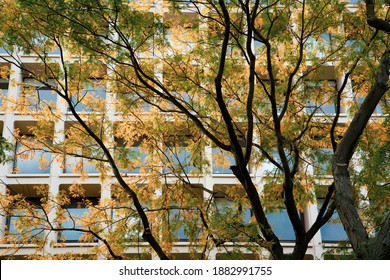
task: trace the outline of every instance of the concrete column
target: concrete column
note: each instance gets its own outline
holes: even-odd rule
[[[18,91],[20,90],[20,83],[22,80],[22,73],[20,69],[14,65],[11,65],[10,82],[8,88],[8,98],[16,99],[18,95]],[[2,135],[7,141],[13,144],[14,142],[14,115],[13,110],[6,110],[4,118],[4,124],[3,128]],[[0,165],[0,196],[6,195],[7,174],[11,172],[13,167],[13,162],[10,162]],[[6,224],[6,214],[0,208],[0,238],[4,237],[5,228]],[[9,156],[13,157],[13,151],[7,153]]]
[[[52,154],[52,159],[50,173],[50,177],[52,178],[56,178],[62,174],[62,167],[63,161],[62,163],[60,155]],[[61,143],[65,140],[65,136],[63,132],[64,131],[65,123],[63,120],[60,120],[54,124],[54,132],[53,143]]]
[[[344,92],[341,104],[342,106],[340,112],[342,114],[346,114],[348,113],[349,105],[346,105],[349,103],[353,101],[354,97],[352,87],[352,82],[350,78],[348,78],[346,85],[344,89]],[[342,78],[338,78],[336,79],[336,83],[337,89],[340,89],[343,83],[345,78],[343,76]]]
[[[6,218],[6,213],[1,207],[0,209],[0,241],[5,236]],[[3,196],[6,195],[6,185],[2,182],[4,181],[0,181],[0,200],[2,195]]]
[[[305,229],[308,230],[312,225],[316,219],[318,214],[317,204],[312,204],[307,207],[306,207],[304,211],[305,221]],[[322,259],[323,254],[323,250],[321,234],[320,229],[314,236],[311,242],[313,249],[314,255],[314,259]]]
[[[52,227],[57,227],[57,224],[55,220],[56,218],[57,205],[56,202],[57,201],[56,197],[58,196],[59,192],[59,188],[60,186],[58,177],[51,177],[49,188],[49,196],[55,201],[51,203],[51,208],[49,213],[48,214],[48,218],[49,222],[54,226]],[[53,243],[54,245],[57,241],[58,233],[54,231],[47,230],[45,233],[46,238],[47,236],[47,241],[44,247],[43,252],[44,255],[49,254],[54,254],[55,252],[55,248],[53,248]]]

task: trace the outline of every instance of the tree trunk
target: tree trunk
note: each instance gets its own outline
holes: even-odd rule
[[[388,89],[388,85],[390,65],[390,48],[387,48],[382,57],[375,79],[375,83],[368,94],[357,113],[356,113],[340,143],[337,147],[333,160],[333,175],[335,182],[335,201],[338,212],[354,251],[357,257],[363,259],[370,259],[374,257],[372,248],[369,248],[368,235],[359,216],[354,202],[353,193],[348,167],[359,139],[377,105]],[[381,241],[375,243],[376,251],[381,251],[381,245],[388,246],[388,241],[385,237],[390,235],[389,217],[387,220],[381,230],[382,233],[377,236],[378,241],[381,237]],[[388,255],[380,253],[381,257]]]

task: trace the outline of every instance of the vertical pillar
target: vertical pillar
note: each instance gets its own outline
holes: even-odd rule
[[[315,220],[318,214],[317,204],[312,204],[307,207],[306,207],[304,211],[305,221],[305,227],[307,231],[310,227],[311,227]],[[320,231],[318,231],[314,236],[312,240],[311,241],[313,248],[314,259],[322,259],[323,251],[322,240]]]
[[[16,66],[12,64],[11,67],[10,82],[8,88],[8,97],[11,99],[16,100],[22,79],[22,71]],[[14,143],[14,134],[13,136],[14,128],[14,115],[13,110],[7,110],[4,117],[4,124],[3,128],[2,135],[9,143]],[[13,163],[9,162],[4,164],[0,165],[0,196],[6,195],[7,174],[12,171]],[[4,237],[6,222],[6,216],[4,212],[0,208],[0,238]],[[13,156],[13,151],[7,152],[9,156]]]
[[[6,219],[6,215],[5,211],[1,208],[0,209],[0,240],[5,237]],[[0,200],[1,198],[1,197],[6,195],[6,185],[2,182],[4,181],[0,181]]]
[[[346,85],[343,92],[346,93],[342,95],[342,97],[341,104],[342,106],[340,112],[342,114],[347,114],[349,108],[348,104],[349,104],[353,101],[354,97],[352,89],[352,82],[350,78],[348,78]],[[344,81],[345,77],[341,77],[336,79],[336,83],[337,89],[340,89]]]
[[[51,207],[51,211],[48,213],[48,217],[49,223],[53,225],[53,227],[57,227],[56,216],[57,207],[56,203],[57,199],[56,199],[59,193],[59,186],[60,188],[59,180],[58,176],[56,177],[52,177],[50,181],[49,190],[49,195],[53,200]],[[57,241],[58,232],[54,231],[47,230],[45,234],[47,241],[44,247],[43,252],[45,254],[54,254],[55,252],[55,248],[53,248],[53,243],[54,245]]]

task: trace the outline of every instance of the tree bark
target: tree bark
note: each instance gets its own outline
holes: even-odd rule
[[[390,213],[388,213],[384,223],[376,238],[374,245],[372,254],[372,258],[375,259],[389,260],[390,258]]]
[[[354,117],[345,134],[341,142],[337,147],[333,160],[333,174],[335,182],[335,201],[338,212],[354,251],[357,257],[361,259],[369,259],[374,257],[368,243],[368,235],[360,218],[354,202],[353,193],[348,167],[359,139],[377,105],[388,89],[388,85],[390,65],[390,48],[387,48],[383,55],[375,78],[375,82],[361,106],[359,110]],[[382,236],[390,235],[390,225],[388,228],[382,227],[383,233],[377,237]],[[388,240],[384,237],[383,240],[387,245]],[[385,256],[387,255],[382,253],[378,255]]]

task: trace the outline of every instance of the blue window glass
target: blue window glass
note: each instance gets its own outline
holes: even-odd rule
[[[99,172],[96,167],[95,163],[92,162],[94,161],[83,159],[83,170],[84,168],[85,172],[90,173],[99,173]]]
[[[175,225],[175,228],[173,228],[173,233],[174,237],[181,241],[188,241],[189,238],[188,238],[184,224],[184,220],[182,216],[181,211],[177,209],[173,209],[169,211],[169,221],[171,225]]]
[[[34,150],[30,151],[29,149],[25,147],[18,141],[16,144],[16,154],[14,164],[14,168],[16,168],[20,174],[46,174],[50,173],[51,154],[42,150]],[[42,166],[41,162],[44,163]]]
[[[0,106],[4,105],[3,104],[3,97],[6,96],[7,96],[8,92],[8,87],[9,85],[7,80],[1,79],[0,80]]]
[[[336,113],[336,85],[335,81],[321,81],[320,83],[314,84],[309,84],[305,85],[305,91],[308,95],[309,100],[307,101],[306,108],[306,112],[310,114],[314,112],[315,110],[315,114],[332,115]]]
[[[13,210],[8,218],[7,222],[8,234],[12,239],[17,240],[22,240],[22,234],[25,238],[27,235],[32,242],[37,239],[42,239],[44,236],[44,225],[42,224],[42,220],[45,220],[44,213],[41,209],[35,209],[33,213],[29,212],[25,210]]]
[[[198,235],[201,230],[201,226],[199,224],[198,216],[195,217],[193,216],[195,212],[189,212],[190,210],[171,209],[169,212],[169,221],[170,229],[172,233],[174,238],[180,241],[187,241],[194,238],[198,238]],[[187,214],[191,215],[190,219]]]
[[[143,166],[145,166],[146,159],[149,155],[149,153],[140,147],[141,141],[137,141],[131,145],[134,145],[130,147],[126,146],[124,139],[118,138],[114,141],[116,141],[117,145],[115,151],[115,157],[118,163],[119,171],[123,173],[130,173],[139,174]]]
[[[232,170],[230,168],[233,164],[234,166],[235,162],[233,155],[229,153],[223,152],[218,148],[213,148],[212,151],[213,162],[212,166],[214,175],[215,174],[233,174]]]
[[[182,204],[178,202],[170,202],[170,208],[167,212],[168,223],[170,231],[175,239],[182,241],[187,241],[191,239],[198,239],[199,233],[202,229],[200,224],[199,213],[194,205],[203,201],[203,191],[196,185],[191,186],[189,185],[182,190],[183,199],[184,203],[189,203],[187,204]],[[178,192],[182,192],[179,189]],[[184,199],[186,198],[190,200]]]
[[[88,85],[85,85],[84,89],[80,91],[77,95],[71,97],[71,101],[73,106],[74,106],[76,112],[90,112],[94,110],[94,108],[90,105],[92,104],[85,104],[86,99],[84,99],[88,96],[90,96],[94,99],[102,100],[106,99],[106,89],[102,86],[97,86],[90,84],[86,84]]]
[[[126,171],[128,173],[140,173],[140,171],[142,163],[144,163],[146,158],[148,155],[145,151],[141,151],[140,147],[131,147],[130,150],[130,154],[133,156],[135,156],[135,158],[139,163],[134,166],[136,167]]]
[[[82,170],[87,173],[98,173],[95,163],[91,160],[80,157],[68,156],[66,156],[65,160],[65,164],[64,173],[74,173],[75,169],[77,165],[81,165]]]
[[[53,55],[60,55],[61,53],[60,49],[58,48],[53,48],[52,50],[48,51],[48,54]]]
[[[351,39],[346,41],[346,46],[352,49],[353,51],[357,52],[361,52],[363,51],[363,47],[364,43],[365,42]]]
[[[174,173],[176,172],[188,174],[193,170],[195,169],[195,167],[192,163],[192,157],[191,152],[186,148],[188,147],[169,147],[166,151],[165,156],[168,158],[170,167],[164,168],[164,173],[169,173],[173,172]]]
[[[270,173],[279,172],[277,169],[277,168],[272,162],[267,159],[263,162],[262,167],[262,169],[264,173]],[[279,164],[281,164],[280,156],[276,150],[274,150],[272,154],[270,152],[270,156]]]
[[[307,39],[306,44],[306,49],[311,55],[321,59],[325,57],[329,51],[332,45],[332,34],[330,33],[322,33],[322,34],[315,36],[311,36]]]
[[[320,230],[322,239],[325,242],[334,242],[347,241],[348,239],[347,235],[341,222],[338,215],[337,211],[335,211],[331,218],[326,224],[322,226]],[[324,200],[320,199],[318,201],[318,207],[320,208]]]
[[[307,104],[306,111],[310,114],[314,112],[314,110],[316,114],[326,114],[324,115],[335,114],[336,112],[336,103],[331,104],[327,103],[322,104],[320,103],[316,103],[313,101],[309,101]]]
[[[31,104],[30,107],[30,109],[42,109],[43,107],[44,106],[48,106],[52,107],[53,105],[55,106],[57,100],[57,96],[56,93],[49,88],[45,87],[43,87],[36,90],[37,96],[37,102],[35,104]]]
[[[31,88],[32,86],[33,90],[33,94],[28,96],[28,99],[29,109],[34,110],[39,110],[45,107],[50,107],[50,108],[55,106],[57,101],[57,95],[55,91],[54,91],[49,87],[33,79],[24,79],[24,83],[25,83],[27,87]],[[53,80],[49,80],[49,84],[55,85],[55,82]]]
[[[265,159],[263,163],[262,168],[263,172],[267,175],[271,175],[276,173],[280,173],[281,172],[279,168],[269,160],[267,159]],[[269,154],[274,161],[278,164],[281,165],[282,163],[279,153],[277,150],[278,149],[274,149],[272,153],[273,154],[269,153]],[[286,149],[284,149],[284,151],[286,155],[288,163],[290,168],[293,168],[294,158],[293,160],[293,155]]]
[[[214,217],[220,224],[222,220],[224,225],[222,228],[220,233],[220,237],[229,239],[231,241],[241,241],[248,240],[248,237],[258,234],[257,228],[251,222],[252,212],[250,208],[243,206],[238,203],[234,203],[233,201],[226,198],[220,198],[216,197],[214,201],[215,201],[215,215]]]
[[[332,173],[332,165],[333,149],[331,148],[320,148],[314,152],[314,171],[313,169],[314,175],[324,176],[322,175],[331,175]]]
[[[256,40],[253,40],[253,50],[255,54],[255,55],[259,55],[262,48],[263,50],[265,46],[263,43],[262,43]]]
[[[123,235],[127,242],[143,241],[142,236],[142,224],[141,220],[138,216],[138,214],[128,208],[121,208],[121,206],[117,209],[113,209],[112,216],[114,228],[125,228],[126,232]]]
[[[384,97],[384,98],[380,100],[380,101],[377,105],[374,111],[374,114],[381,115],[383,114],[383,107],[385,106],[389,106],[390,102],[390,100]],[[353,100],[359,104],[359,107],[363,102],[365,98],[365,96],[361,96],[355,95]]]
[[[293,228],[286,209],[282,209],[276,212],[269,213],[266,215],[269,223],[274,232],[278,238],[282,241],[293,241],[295,240],[295,236]]]
[[[77,229],[88,229],[84,227],[83,228],[84,216],[89,213],[89,209],[87,208],[67,208],[66,219],[61,225],[61,228],[66,229],[66,230],[60,232],[60,239],[66,242],[78,242],[81,237],[84,233],[80,231],[70,230],[74,228]]]
[[[136,93],[131,91],[132,92],[119,93],[117,94],[117,98],[122,101],[126,102],[127,105],[133,108],[136,108],[142,112],[150,112],[151,110],[151,105],[144,100]],[[138,93],[141,95],[142,97],[142,93]]]
[[[32,39],[31,44],[37,48],[39,48],[41,50],[41,54],[59,55],[60,54],[60,50],[53,40],[42,34],[36,33]],[[34,52],[32,52],[32,54],[37,54]]]

